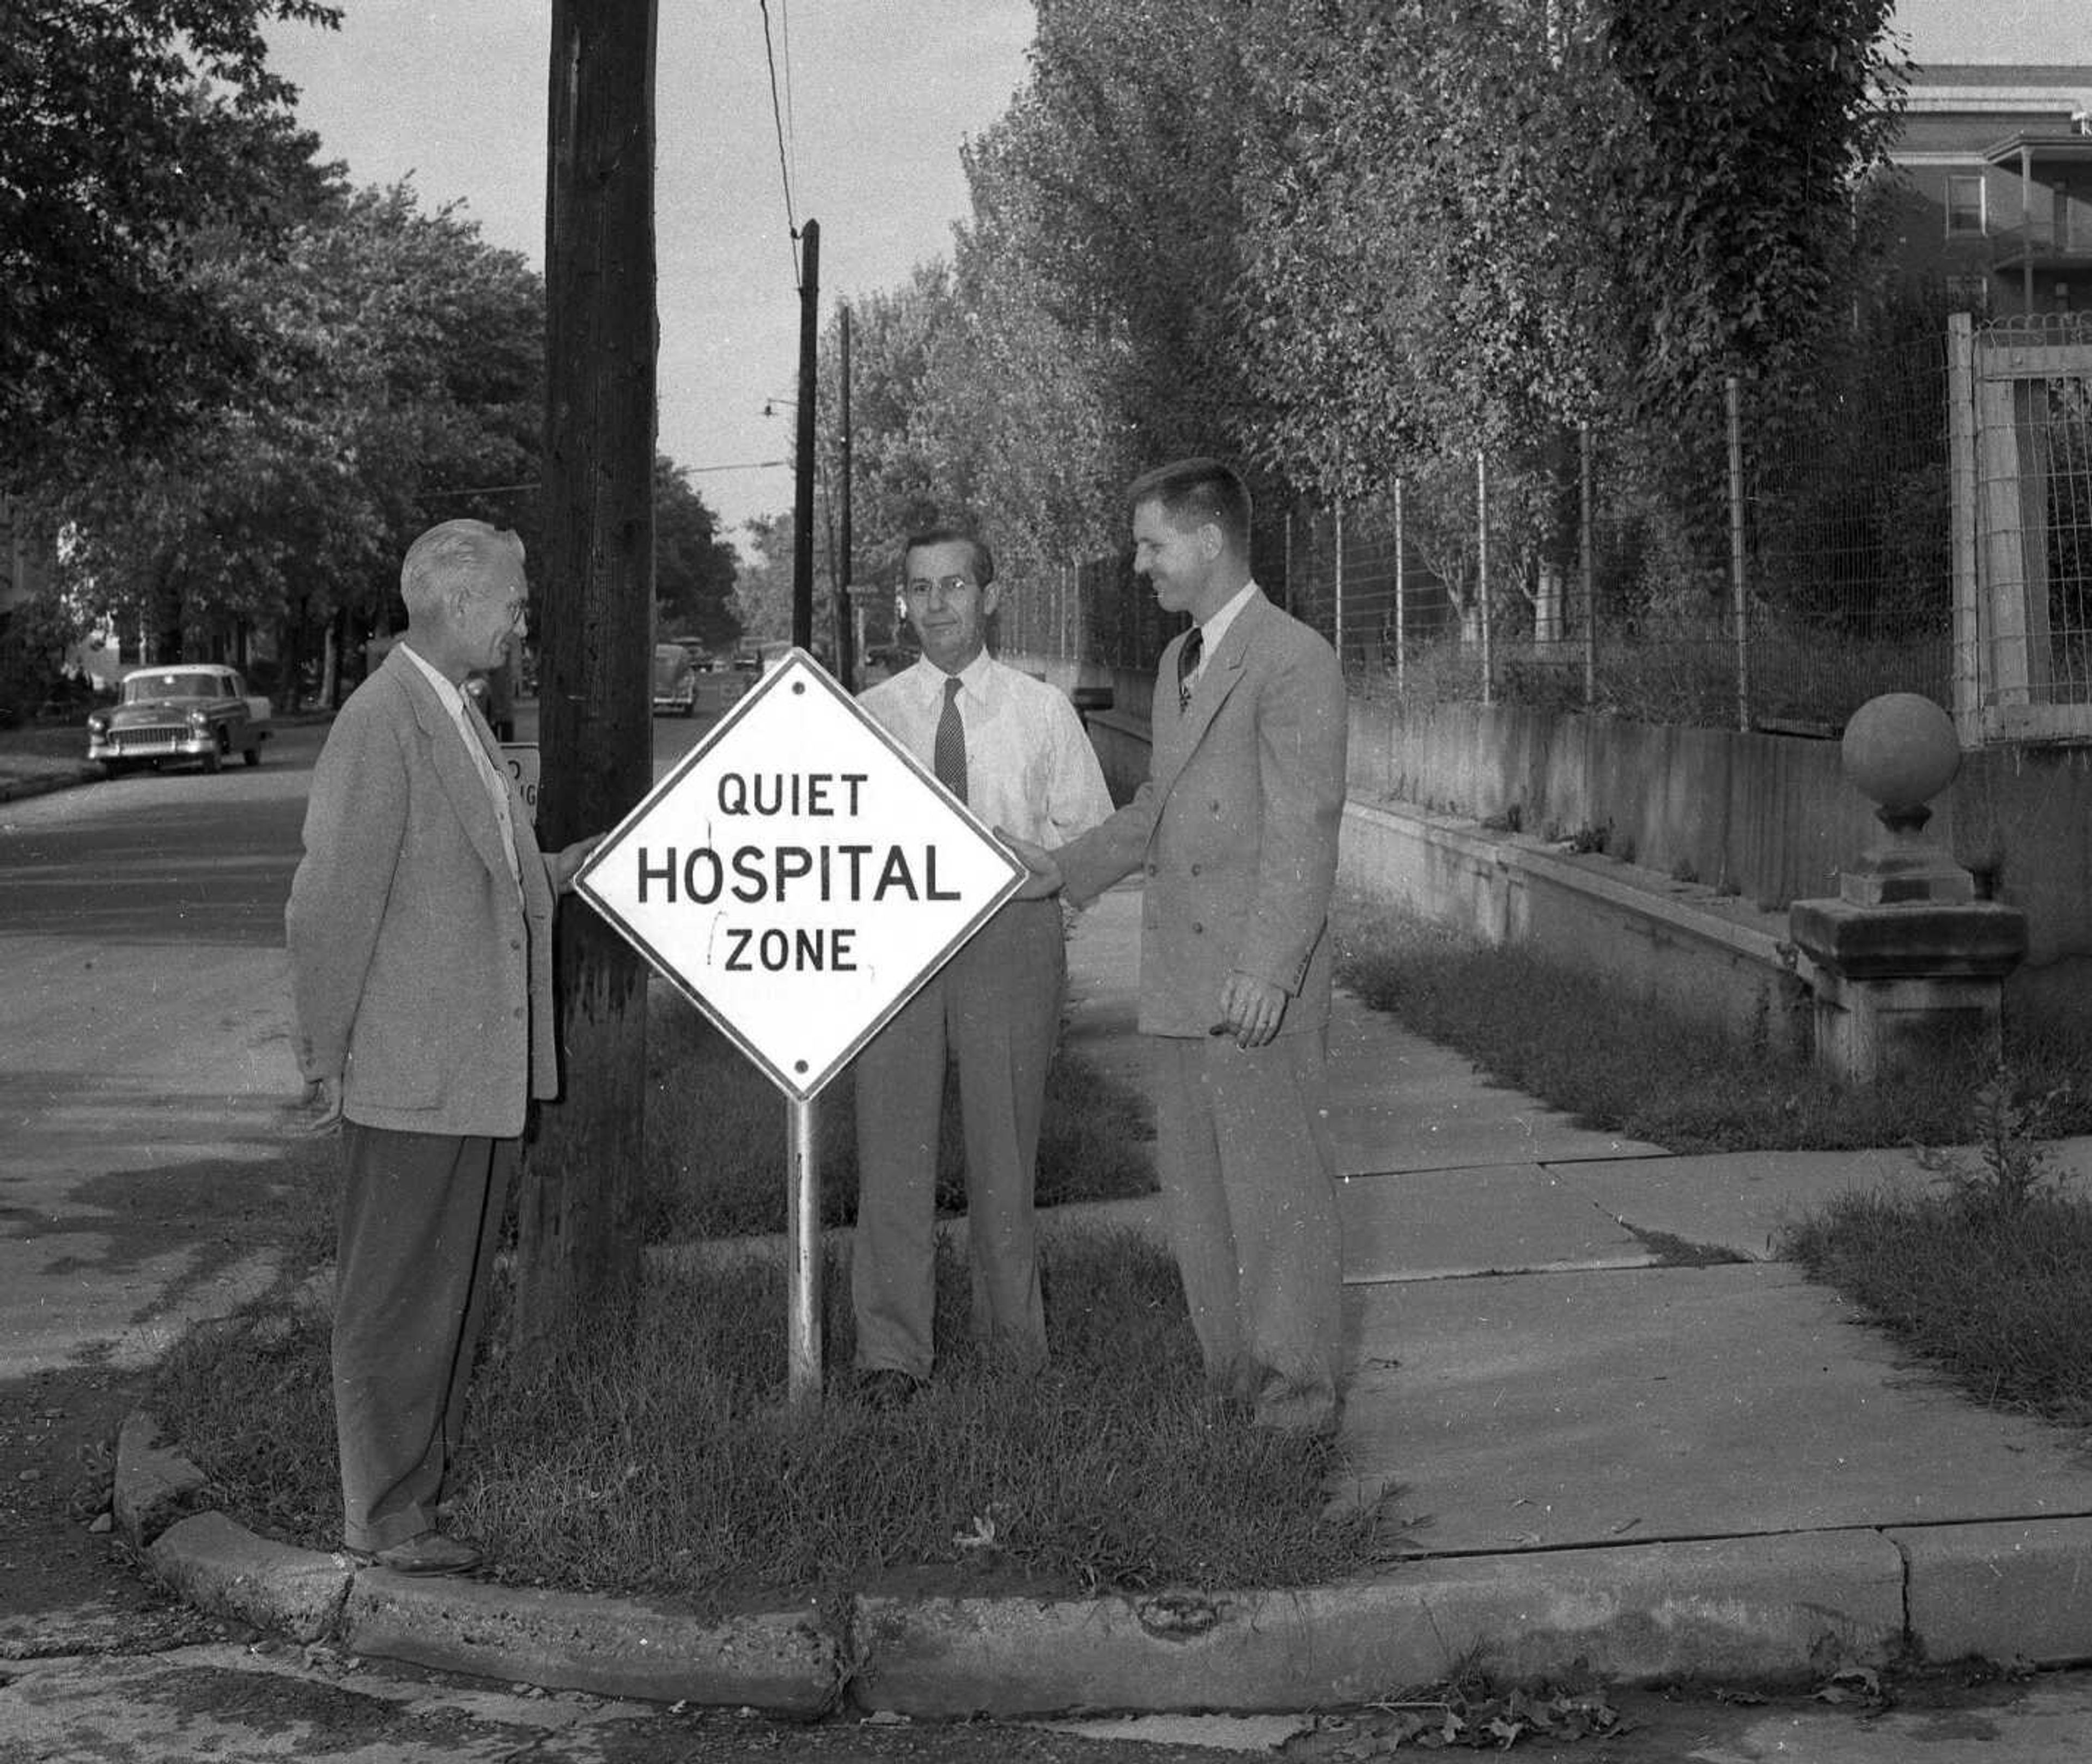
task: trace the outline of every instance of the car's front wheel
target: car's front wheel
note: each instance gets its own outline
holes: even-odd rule
[[[223,738],[221,735],[217,744],[213,746],[203,757],[202,766],[205,774],[214,774],[221,770],[225,755]]]
[[[123,773],[126,768],[123,762],[112,759],[102,761],[104,779],[111,780],[119,778]]]

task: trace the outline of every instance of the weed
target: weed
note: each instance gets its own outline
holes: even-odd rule
[[[1681,857],[1672,864],[1670,874],[1673,881],[1683,885],[1696,884],[1700,879],[1697,868],[1689,858]]]
[[[1568,851],[1573,854],[1604,854],[1612,832],[1609,822],[1603,824],[1585,824],[1568,835],[1565,842]]]
[[[2047,1121],[2068,1092],[2061,1083],[2029,1101],[2021,1102],[2014,1074],[2002,1065],[1975,1091],[1973,1111],[1976,1161],[1972,1165],[1959,1153],[1935,1148],[1921,1148],[1917,1158],[1965,1213],[1977,1217],[1995,1214],[2012,1218],[2023,1214],[2036,1195],[2057,1177],[2051,1155],[2038,1137]]]

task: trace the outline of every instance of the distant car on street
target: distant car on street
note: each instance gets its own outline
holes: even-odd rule
[[[513,645],[506,660],[498,667],[471,672],[460,685],[461,693],[477,705],[498,742],[512,742],[516,734],[515,708],[522,666]],[[365,678],[374,673],[400,639],[397,633],[370,638],[364,645]]]
[[[128,769],[175,760],[199,760],[205,772],[215,772],[236,751],[250,767],[260,763],[260,745],[270,737],[270,703],[266,697],[249,694],[240,672],[225,665],[199,664],[147,667],[132,670],[122,678],[117,705],[91,713],[86,720],[89,759],[101,762],[106,776],[114,777]]]
[[[680,643],[663,642],[655,645],[652,675],[652,711],[656,715],[668,713],[689,717],[696,714],[698,690],[696,667],[689,651]]]

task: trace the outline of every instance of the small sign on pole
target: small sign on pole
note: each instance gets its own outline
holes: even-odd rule
[[[818,1183],[808,1105],[904,1003],[1023,883],[1025,867],[802,650],[793,649],[602,842],[578,874],[576,885],[604,917],[761,1068],[792,1103],[792,1394],[796,1400],[819,1394]]]
[[[538,743],[504,742],[499,747],[504,765],[515,783],[529,824],[534,826],[541,776],[541,752]]]

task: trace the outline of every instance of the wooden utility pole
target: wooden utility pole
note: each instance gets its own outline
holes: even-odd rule
[[[851,410],[851,314],[845,305],[840,311],[839,412],[840,516],[840,565],[832,586],[836,650],[835,677],[849,690],[858,690],[853,605],[849,590],[854,579],[852,488],[853,477],[853,438]]]
[[[801,318],[796,435],[793,621],[793,642],[796,646],[811,651],[813,625],[812,603],[815,415],[817,398],[817,372],[819,229],[818,221],[810,219],[802,227]]]
[[[655,0],[553,0],[548,121],[547,409],[542,478],[544,556],[533,560],[542,607],[540,841],[547,850],[610,827],[645,793],[651,778],[650,673],[653,590],[653,486],[656,391],[653,194]],[[542,1109],[521,1196],[515,1337],[525,1348],[539,1344],[574,1315],[625,1317],[638,1289],[645,1083],[645,971],[635,952],[594,913],[569,897],[560,904],[555,970],[564,1060],[562,1100]]]

